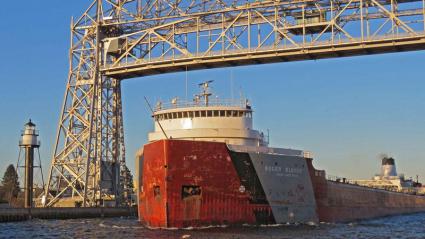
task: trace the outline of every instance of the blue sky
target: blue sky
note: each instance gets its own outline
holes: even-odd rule
[[[325,169],[329,174],[357,178],[368,178],[379,171],[378,155],[385,153],[395,157],[399,172],[412,176],[418,175],[425,179],[425,93],[424,67],[425,51],[404,53],[252,66],[188,72],[190,96],[197,92],[197,83],[207,80],[215,80],[213,91],[222,97],[230,97],[230,75],[233,70],[235,96],[241,91],[251,100],[255,111],[254,127],[265,131],[269,128],[272,146],[298,148],[312,151],[315,157],[314,165],[318,168]],[[39,127],[42,141],[41,153],[45,172],[49,169],[53,144],[68,71],[69,27],[71,16],[78,16],[90,3],[84,0],[64,1],[5,1],[0,10],[1,22],[0,53],[2,57],[0,61],[0,130],[0,176],[8,164],[17,162],[19,133],[25,122],[31,117]],[[185,73],[175,73],[123,81],[123,96],[128,166],[134,168],[134,155],[138,148],[146,142],[147,134],[153,127],[143,97],[147,96],[151,101],[185,95]]]

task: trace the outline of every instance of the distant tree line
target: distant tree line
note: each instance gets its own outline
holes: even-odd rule
[[[0,184],[0,203],[7,203],[13,207],[22,207],[24,202],[24,194],[22,190],[21,192],[19,181],[17,170],[15,169],[14,165],[10,164],[7,168],[4,174]],[[122,178],[124,185],[125,192],[124,196],[126,200],[131,200],[131,196],[134,192],[133,176],[127,166],[125,168],[124,178]],[[35,188],[35,194],[38,195],[42,194],[43,188]]]
[[[13,206],[18,204],[19,199],[20,189],[17,171],[16,170],[15,168],[11,163],[7,168],[2,179],[0,187],[0,203],[8,203]]]

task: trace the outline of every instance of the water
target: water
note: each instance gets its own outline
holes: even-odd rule
[[[58,220],[35,220],[23,222],[9,223],[0,224],[0,238],[106,238],[110,239],[115,238],[121,239],[140,238],[164,239],[173,238],[187,239],[202,238],[219,238],[230,239],[245,238],[250,239],[277,238],[281,239],[290,238],[351,238],[359,239],[364,238],[425,238],[425,213],[390,217],[353,223],[337,224],[301,225],[278,225],[263,227],[244,226],[242,227],[219,227],[202,229],[168,230],[150,230],[140,225],[135,218],[88,219]]]

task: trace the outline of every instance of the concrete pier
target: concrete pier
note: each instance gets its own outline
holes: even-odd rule
[[[113,208],[109,208],[99,207],[97,208],[14,208],[0,209],[0,222],[8,222],[21,221],[28,220],[33,218],[42,219],[66,219],[89,218],[116,217],[126,216],[137,216],[137,207]]]

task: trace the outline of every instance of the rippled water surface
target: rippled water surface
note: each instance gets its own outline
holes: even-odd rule
[[[136,218],[85,219],[61,220],[35,220],[23,222],[0,224],[0,238],[117,238],[121,239],[138,238],[150,238],[154,239],[169,238],[223,238],[227,239],[246,238],[333,238],[425,238],[425,213],[423,214],[417,214],[391,217],[345,224],[322,224],[314,226],[302,225],[279,225],[264,227],[255,227],[251,226],[237,227],[220,227],[203,229],[169,230],[150,230],[138,224]]]

